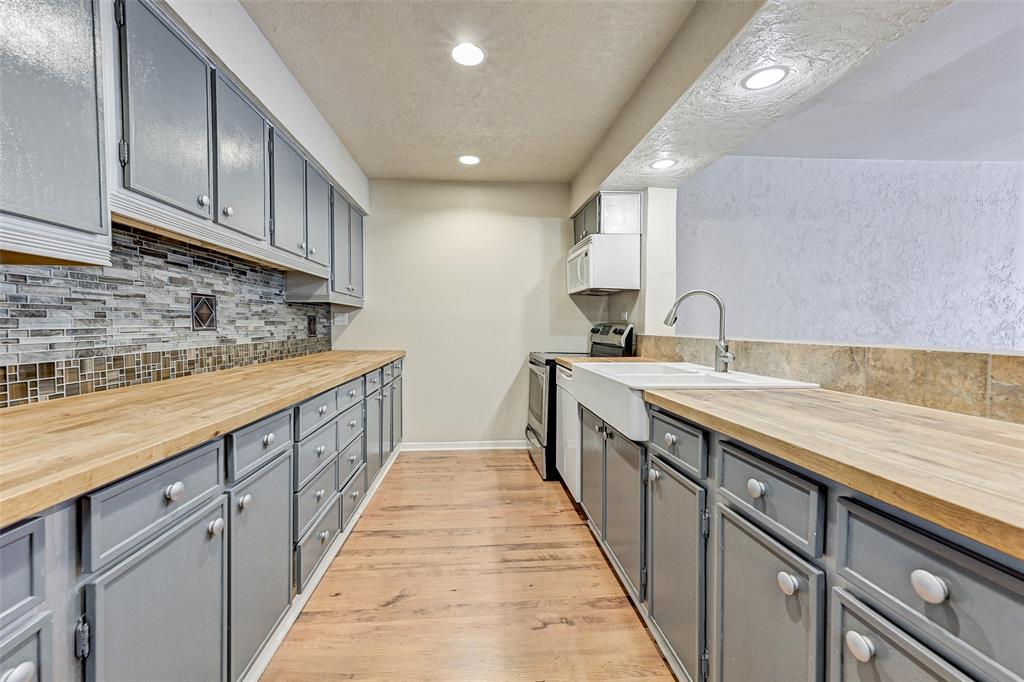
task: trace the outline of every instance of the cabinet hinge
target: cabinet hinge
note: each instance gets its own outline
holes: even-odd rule
[[[701,532],[704,537],[707,538],[709,534],[710,526],[710,513],[706,510],[702,511],[701,524]]]
[[[118,144],[118,158],[120,163],[122,167],[126,165],[128,160],[128,145],[126,141],[122,139]]]
[[[75,656],[79,659],[84,659],[88,657],[90,653],[90,626],[84,614],[77,620],[74,631],[74,636]]]
[[[268,134],[268,151],[271,155],[274,151],[274,131],[270,130]]]
[[[115,0],[114,7],[114,15],[117,26],[121,27],[125,25],[125,4],[123,0]]]
[[[704,681],[708,679],[709,671],[709,653],[705,648],[701,655],[701,677]]]
[[[641,571],[640,580],[640,586],[639,590],[640,598],[643,599],[646,597],[647,586],[648,582],[648,571],[647,566],[644,566]]]

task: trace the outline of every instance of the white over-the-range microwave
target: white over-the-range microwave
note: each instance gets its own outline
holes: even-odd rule
[[[602,295],[618,291],[639,289],[640,281],[640,234],[592,234],[579,242],[570,250],[567,261],[567,290],[569,294],[579,294]]]

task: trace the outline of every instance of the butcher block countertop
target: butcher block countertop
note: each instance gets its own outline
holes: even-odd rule
[[[796,465],[1024,561],[1024,426],[1016,424],[820,389],[787,390],[653,390],[643,392],[646,402],[777,456]]]
[[[290,359],[196,375],[0,410],[0,528],[110,483],[358,377],[405,355],[404,351],[332,351]]]

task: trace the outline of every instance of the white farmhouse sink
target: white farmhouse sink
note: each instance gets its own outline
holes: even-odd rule
[[[649,436],[649,424],[642,393],[646,389],[763,389],[818,388],[815,384],[780,379],[739,372],[717,373],[713,368],[689,363],[665,363],[621,362],[596,363],[576,362],[573,368],[573,392],[577,400],[624,435],[635,441],[646,441]]]

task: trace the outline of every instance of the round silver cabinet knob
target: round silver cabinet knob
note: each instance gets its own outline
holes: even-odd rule
[[[746,486],[749,496],[755,499],[762,497],[766,492],[767,488],[764,483],[753,478],[747,480]]]
[[[350,463],[354,463],[356,461],[357,457],[357,455],[350,455],[349,459]]]
[[[229,206],[224,207],[222,211],[224,216],[230,217],[234,215],[234,211],[233,207],[229,205]]]
[[[303,250],[305,250],[307,245],[306,244],[304,241],[299,243],[299,248]]]
[[[869,662],[875,656],[875,647],[872,641],[867,637],[853,630],[848,630],[845,635],[845,641],[848,649],[853,656],[859,661],[863,663]]]
[[[36,664],[32,661],[24,661],[13,668],[3,671],[0,675],[0,682],[33,682],[36,678]]]
[[[218,518],[208,524],[208,533],[212,536],[217,536],[223,531],[225,526],[225,522],[223,518]]]
[[[356,490],[351,493],[351,497],[354,499],[358,498],[360,494],[360,491]]]
[[[204,193],[198,196],[197,201],[199,205],[204,207],[209,206],[210,202],[210,196]]]
[[[320,542],[324,544],[330,536],[330,532],[327,530],[322,530],[318,535]]]
[[[599,425],[595,425],[594,430],[598,433],[602,433],[603,431],[603,426]]]
[[[348,397],[352,398],[356,397],[357,393],[358,392],[354,389],[348,392]]]
[[[180,481],[177,481],[167,486],[164,492],[165,498],[169,501],[177,501],[182,497],[185,491],[184,483]]]
[[[369,379],[371,384],[376,384],[378,383],[378,379],[376,377],[373,377]]]
[[[327,406],[326,405],[322,405],[318,407],[318,412],[321,416],[326,414],[327,410]]]
[[[949,593],[949,588],[945,581],[937,576],[928,571],[922,569],[918,569],[911,572],[911,584],[916,594],[924,601],[931,604],[940,604],[947,600]]]
[[[322,456],[326,451],[326,447],[325,445],[321,445],[317,447],[315,452],[317,456]]]
[[[238,505],[241,510],[244,510],[251,506],[254,500],[254,496],[250,493],[248,493],[239,498]]]
[[[317,503],[321,502],[325,494],[325,489],[320,489],[316,491],[315,490],[314,496]]]
[[[359,423],[355,420],[353,420],[347,423],[350,428],[356,428],[358,424]]]
[[[268,446],[275,442],[276,438],[275,433],[268,433],[263,438],[263,445]]]
[[[315,247],[310,247],[309,251],[311,255],[315,255],[316,254],[316,250]]]
[[[780,571],[777,575],[777,581],[779,588],[785,595],[790,596],[799,591],[799,582],[797,577],[784,571]]]
[[[648,469],[648,480],[652,482],[657,481],[660,477],[660,472],[654,469]]]
[[[677,440],[677,435],[670,433],[665,433],[664,438],[665,445],[671,448],[676,444]]]

